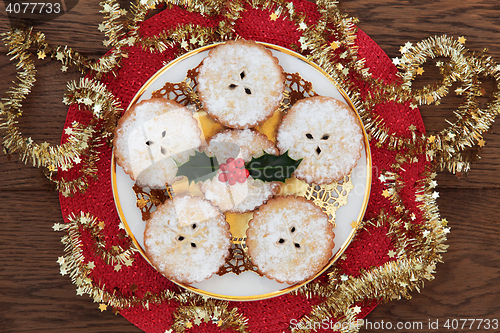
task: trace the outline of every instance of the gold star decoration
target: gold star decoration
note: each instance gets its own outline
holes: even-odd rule
[[[104,221],[100,221],[98,224],[98,226],[101,230],[104,229],[105,225],[105,222]]]
[[[388,190],[386,188],[384,191],[383,189],[382,196],[384,196],[386,198],[390,197],[390,194]]]
[[[388,251],[387,255],[391,258],[394,258],[396,254],[396,252],[392,250]]]
[[[55,223],[52,228],[53,228],[54,231],[61,231],[63,226],[63,225],[59,223]]]
[[[430,135],[432,136],[429,136],[427,140],[430,142],[428,143],[434,143],[436,138],[434,135]]]
[[[107,305],[103,303],[102,302],[99,306],[99,308],[101,311],[102,312],[106,310],[107,310]]]
[[[418,75],[422,75],[425,71],[422,67],[418,67],[416,72]]]
[[[102,23],[98,25],[98,29],[100,32],[104,32],[105,30],[105,25]]]
[[[62,73],[63,72],[66,72],[68,68],[67,66],[63,65],[61,68]]]
[[[122,265],[118,263],[118,264],[114,266],[114,270],[118,272],[119,271],[121,270],[122,266]]]
[[[333,50],[337,50],[335,49],[339,48],[339,43],[336,41],[332,41],[330,44],[330,45]]]
[[[478,140],[478,144],[480,147],[484,147],[485,143],[485,142],[482,138]]]
[[[302,21],[299,25],[299,29],[301,30],[305,30],[307,29],[307,25],[303,22]]]
[[[193,326],[194,325],[190,322],[188,322],[185,324],[186,328],[192,328]]]
[[[360,307],[356,305],[357,306],[355,306],[352,308],[355,313],[358,314],[361,312],[361,307]]]
[[[463,37],[465,36],[461,36],[460,38],[459,36],[458,42],[462,44],[464,44],[466,40],[467,39]]]
[[[347,281],[349,277],[347,276],[349,275],[344,274],[342,275],[341,276],[341,281]]]
[[[197,325],[199,326],[202,322],[200,318],[201,317],[196,317],[198,318],[195,318],[193,322]]]
[[[64,54],[61,52],[57,52],[56,55],[56,59],[60,61],[63,61],[64,57]]]
[[[76,289],[76,292],[77,296],[82,296],[84,295],[84,291],[83,288],[79,287]]]
[[[350,223],[350,224],[353,229],[357,229],[358,225],[359,227],[359,222],[355,220]]]
[[[416,129],[417,129],[415,125],[411,124],[413,125],[411,125],[408,127],[410,131],[416,131]]]
[[[270,16],[270,20],[272,21],[276,21],[279,16],[275,13],[272,13]]]
[[[87,262],[87,267],[88,269],[92,269],[95,268],[95,265],[93,261],[92,261],[88,263]]]
[[[41,50],[37,52],[38,59],[44,59],[46,56],[45,52]]]
[[[187,49],[189,44],[184,40],[182,40],[181,45],[182,48]]]
[[[57,263],[61,264],[60,265],[64,263],[65,261],[64,257],[63,256],[59,256],[61,257],[58,257]]]
[[[432,95],[428,95],[427,97],[426,95],[426,100],[428,103],[432,103],[434,101],[434,97]]]
[[[133,259],[129,258],[128,258],[124,260],[124,264],[128,267],[132,266],[133,264]]]

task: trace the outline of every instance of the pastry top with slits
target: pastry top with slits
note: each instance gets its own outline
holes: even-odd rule
[[[230,239],[229,225],[221,212],[207,201],[199,197],[181,196],[167,201],[158,207],[146,224],[144,235],[144,243],[147,256],[157,270],[165,276],[178,282],[190,283],[203,281],[219,270],[225,263],[225,258],[229,255]]]
[[[294,176],[309,183],[322,184],[327,184],[340,180],[352,171],[360,157],[364,138],[361,126],[356,114],[350,107],[335,98],[322,96],[316,96],[300,100],[294,104],[283,118],[277,133],[277,145],[281,153],[288,151],[290,157],[294,159],[304,158],[295,172]]]
[[[276,281],[291,284],[302,282],[312,277],[328,264],[334,245],[333,225],[328,222],[328,217],[318,206],[302,197],[287,196],[285,197],[276,197],[270,200],[253,213],[253,217],[247,230],[246,244],[253,264],[267,277]]]
[[[232,128],[252,128],[269,118],[279,106],[283,96],[285,78],[281,67],[271,51],[253,41],[240,40],[229,41],[216,47],[210,51],[208,56],[204,59],[199,69],[198,84],[198,94],[204,108],[210,116],[223,125]]]
[[[175,181],[177,170],[177,163],[185,163],[194,152],[201,144],[201,131],[196,120],[188,109],[174,101],[161,98],[152,98],[138,103],[128,110],[119,121],[115,131],[114,150],[116,161],[130,177],[143,187],[160,188]]]

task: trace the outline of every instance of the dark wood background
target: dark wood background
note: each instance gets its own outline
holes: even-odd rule
[[[58,193],[54,192],[40,170],[20,162],[15,154],[10,160],[4,153],[0,156],[0,332],[140,332],[137,328],[122,317],[109,311],[101,312],[88,296],[77,296],[69,277],[60,275],[57,259],[62,253],[61,233],[52,231],[53,224],[62,222]],[[367,318],[370,322],[423,322],[423,329],[418,332],[428,332],[428,321],[444,323],[448,319],[500,319],[500,253],[499,249],[500,185],[500,124],[495,124],[487,135],[482,158],[463,179],[442,171],[438,177],[439,204],[442,216],[448,219],[452,229],[448,239],[449,250],[444,255],[444,263],[437,266],[436,279],[427,283],[421,293],[414,293],[411,300],[395,301],[375,309]],[[490,55],[500,62],[500,3],[496,0],[396,0],[390,1],[368,0],[351,0],[339,4],[343,11],[360,19],[358,26],[379,44],[391,58],[401,55],[398,49],[408,41],[414,43],[434,35],[465,36],[467,48],[479,51],[487,46]],[[24,115],[20,120],[21,130],[38,142],[47,141],[55,144],[59,143],[67,108],[61,103],[67,81],[79,78],[79,74],[73,71],[63,74],[55,61],[38,61],[38,81],[24,104]],[[81,0],[70,12],[37,28],[45,33],[50,43],[69,46],[96,59],[107,51],[102,42],[105,36],[96,29],[102,20],[97,1]],[[451,96],[445,98],[442,105],[421,108],[426,127],[429,132],[439,131],[446,126],[445,119],[453,119],[453,110],[461,100]],[[0,48],[0,96],[5,93],[10,82],[15,79],[15,67],[9,62],[3,44]],[[428,65],[421,83],[432,82],[439,78],[438,72]],[[2,2],[0,6],[0,31],[7,31],[9,25]],[[470,331],[481,332],[492,332],[497,330],[477,329],[477,325]],[[451,331],[440,326],[439,332]],[[374,329],[361,332],[381,332]]]

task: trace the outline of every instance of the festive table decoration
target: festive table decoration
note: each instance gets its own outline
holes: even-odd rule
[[[377,305],[400,297],[410,298],[413,291],[419,291],[425,280],[430,280],[447,246],[445,242],[450,229],[439,213],[435,177],[438,170],[466,173],[485,145],[483,135],[498,114],[500,99],[499,91],[492,92],[488,106],[481,110],[477,98],[482,95],[481,83],[484,78],[493,79],[498,89],[500,66],[484,52],[472,52],[465,48],[465,37],[436,36],[417,43],[408,42],[401,48],[401,57],[391,59],[365,34],[355,26],[356,20],[340,12],[333,1],[319,1],[315,4],[301,0],[211,1],[141,1],[125,11],[115,0],[101,2],[104,21],[98,28],[105,33],[110,51],[98,61],[90,60],[69,47],[49,44],[42,33],[29,29],[14,29],[2,35],[12,60],[17,62],[18,80],[0,102],[0,114],[4,154],[18,153],[22,161],[44,169],[47,176],[59,189],[64,223],[54,224],[54,230],[63,232],[64,255],[58,258],[62,275],[69,275],[77,287],[77,295],[89,294],[103,311],[110,307],[146,332],[217,331],[227,329],[238,331],[271,332],[324,330],[323,322],[338,332],[358,332],[357,320],[364,317]],[[270,299],[251,302],[230,302],[207,298],[182,289],[160,275],[141,257],[126,234],[114,208],[110,179],[111,149],[109,144],[117,120],[144,82],[166,63],[187,52],[201,46],[236,38],[244,38],[276,44],[299,52],[317,64],[348,90],[369,135],[373,161],[372,192],[364,220],[350,223],[357,232],[355,239],[337,262],[320,277],[292,293]],[[60,61],[64,73],[70,65],[76,67],[86,76],[77,82],[70,82],[63,102],[69,106],[61,144],[36,143],[17,128],[17,119],[23,115],[22,101],[30,92],[35,80],[34,56],[44,60]],[[460,86],[454,91],[465,98],[456,111],[457,120],[441,131],[427,136],[418,108],[422,104],[438,104],[455,82]],[[417,89],[412,88],[413,79],[423,72],[422,65],[428,60],[440,56],[450,59],[437,63],[444,77],[440,82]],[[162,10],[147,21],[145,16],[152,7]]]

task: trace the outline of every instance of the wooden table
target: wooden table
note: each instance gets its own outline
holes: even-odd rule
[[[69,277],[60,275],[57,260],[64,250],[59,238],[64,234],[52,230],[53,224],[62,222],[58,196],[40,170],[19,162],[17,154],[11,157],[0,154],[0,326],[3,332],[139,332],[137,328],[122,317],[109,311],[101,312],[88,296],[77,296]],[[395,323],[422,322],[424,327],[419,332],[431,332],[427,323],[439,320],[442,325],[447,319],[500,319],[500,232],[499,228],[500,206],[500,127],[496,123],[484,138],[486,142],[482,158],[467,176],[460,178],[445,172],[440,173],[437,179],[440,196],[438,202],[443,217],[448,218],[451,229],[448,240],[449,250],[444,255],[444,263],[438,265],[434,280],[426,283],[421,293],[414,292],[411,300],[395,301],[375,309],[366,319],[373,323]],[[500,61],[500,5],[494,0],[379,1],[375,0],[351,0],[339,5],[345,12],[360,19],[358,26],[376,41],[391,58],[400,56],[399,48],[408,41],[414,43],[434,35],[465,36],[467,48],[479,51],[486,47],[496,61]],[[55,61],[38,61],[38,81],[24,104],[24,115],[20,120],[20,129],[35,141],[59,143],[67,107],[61,103],[67,81],[79,78],[79,73],[70,70],[64,75]],[[102,42],[104,36],[97,28],[102,19],[97,1],[81,0],[70,12],[37,28],[45,33],[50,43],[69,46],[96,59],[107,51]],[[426,127],[429,132],[439,131],[446,126],[445,119],[453,119],[453,111],[461,100],[449,95],[441,105],[421,108]],[[0,94],[4,94],[10,82],[15,79],[15,68],[5,55],[5,46],[0,47]],[[428,66],[422,82],[433,82],[439,78],[439,73]],[[0,31],[6,31],[9,27],[2,2],[0,18]],[[381,332],[375,326],[362,332]],[[496,330],[475,329],[470,331],[491,332]],[[449,331],[441,327],[439,331]]]

